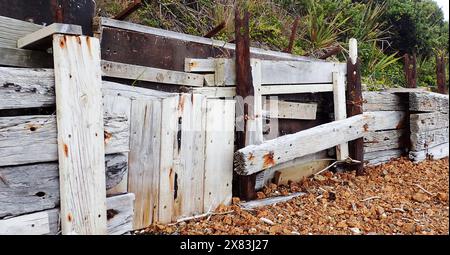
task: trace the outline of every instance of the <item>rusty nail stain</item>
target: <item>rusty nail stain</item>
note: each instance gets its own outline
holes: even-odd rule
[[[64,48],[65,44],[65,37],[64,37],[60,39],[60,47],[63,48]]]
[[[178,110],[182,112],[184,111],[184,105],[185,97],[182,95],[181,94],[178,106]]]
[[[112,137],[112,134],[106,131],[104,131],[104,140],[105,144],[109,142],[109,141]]]
[[[368,132],[369,128],[368,124],[366,122],[366,125],[365,123],[363,127],[365,132]]]
[[[253,161],[255,158],[256,157],[252,154],[254,153],[249,153],[248,159],[249,161]]]
[[[67,220],[70,222],[72,222],[72,216],[70,212],[67,216]]]
[[[273,157],[274,156],[274,152],[269,152],[269,153],[264,155],[263,158],[263,168],[268,168],[274,165],[275,165],[275,161]]]
[[[116,210],[114,209],[108,209],[107,212],[107,220],[109,220],[113,218],[118,214],[120,213]]]
[[[68,156],[68,152],[69,150],[67,144],[62,145],[65,147],[63,147],[64,151],[64,154],[67,158]]]
[[[86,41],[90,56],[92,57],[92,52],[90,38],[89,36],[86,36]]]
[[[76,39],[79,45],[81,45],[81,39],[78,35],[76,38]]]

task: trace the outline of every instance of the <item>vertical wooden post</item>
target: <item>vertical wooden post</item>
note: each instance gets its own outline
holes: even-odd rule
[[[57,118],[59,171],[60,175],[61,217],[62,234],[106,234],[106,199],[104,133],[101,84],[100,47],[98,39],[84,36],[57,35],[53,35],[53,46]]]
[[[416,69],[416,56],[415,52],[412,57],[408,54],[406,52],[403,57],[404,61],[404,70],[407,88],[416,88],[417,86],[417,81],[416,74],[417,76]]]
[[[296,36],[299,23],[300,19],[300,17],[296,17],[296,18],[293,24],[292,29],[292,30],[290,38],[288,47],[285,50],[285,52],[290,53],[292,53],[293,48]]]
[[[350,56],[347,62],[347,91],[346,96],[348,101],[347,106],[347,117],[351,117],[363,113],[362,106],[363,98],[362,98],[361,75],[360,66],[360,62],[358,58],[357,45],[356,39],[352,38],[349,42],[349,48]],[[357,160],[362,163],[355,165],[356,169],[357,175],[363,175],[364,173],[363,164],[364,166],[363,138],[360,138],[349,142],[349,154],[352,159]]]
[[[237,150],[245,147],[249,141],[247,136],[248,134],[249,126],[248,119],[254,116],[254,108],[253,101],[247,99],[255,96],[250,59],[249,17],[250,15],[246,9],[243,19],[238,5],[235,6],[235,26],[236,48],[235,54],[236,68],[236,140]],[[256,174],[245,176],[238,175],[234,172],[234,194],[244,200],[251,200],[256,198],[255,183],[256,185]]]
[[[334,110],[335,120],[342,120],[347,118],[346,108],[345,93],[345,78],[343,74],[339,72],[333,72],[333,82]],[[341,144],[336,147],[336,154],[337,160],[344,160],[348,158],[349,152],[348,143]]]
[[[436,68],[437,80],[437,84],[438,92],[442,94],[446,94],[447,92],[446,84],[445,65],[445,54],[442,54],[440,57],[439,53],[436,53]]]

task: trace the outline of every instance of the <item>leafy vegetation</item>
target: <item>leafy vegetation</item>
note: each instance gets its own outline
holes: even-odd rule
[[[348,41],[352,37],[358,40],[360,58],[362,62],[363,80],[369,90],[376,90],[387,87],[405,86],[402,57],[405,53],[417,55],[417,68],[418,85],[432,88],[436,87],[435,54],[445,55],[448,63],[448,51],[449,45],[448,22],[444,21],[443,13],[434,1],[429,0],[268,0],[243,0],[251,13],[250,34],[253,46],[276,50],[284,50],[288,45],[292,25],[296,17],[301,17],[293,50],[294,54],[318,57],[322,51],[332,47],[340,47],[344,50],[339,55],[331,57],[335,60],[344,61],[347,55]],[[234,0],[155,0],[145,2],[144,6],[129,18],[133,22],[196,35],[203,35],[225,20],[228,25],[215,38],[227,41],[234,39],[233,9]],[[111,16],[127,6],[131,0],[97,0],[101,15]],[[447,81],[448,85],[448,64],[446,64]]]

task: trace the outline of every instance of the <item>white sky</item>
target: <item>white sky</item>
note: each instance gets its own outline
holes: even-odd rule
[[[443,10],[444,14],[444,19],[447,21],[449,21],[449,1],[447,0],[435,0],[441,8]]]

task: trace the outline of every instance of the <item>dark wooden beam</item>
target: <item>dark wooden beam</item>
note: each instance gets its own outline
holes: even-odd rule
[[[4,16],[35,23],[41,25],[48,25],[54,23],[63,23],[79,25],[83,27],[83,34],[92,36],[92,22],[95,15],[95,2],[91,0],[16,0],[12,1],[4,0],[0,0],[0,16]]]
[[[250,15],[248,11],[244,11],[243,17],[241,17],[241,12],[238,6],[235,7],[235,27],[236,49],[235,53],[236,69],[236,95],[238,99],[236,103],[236,145],[238,150],[248,145],[246,141],[247,122],[246,117],[251,115],[250,110],[254,108],[245,101],[244,99],[255,94],[253,87],[250,59],[250,47],[249,24],[249,17]],[[255,188],[256,180],[256,174],[245,176],[234,174],[235,181],[234,182],[235,186],[234,187],[235,195],[246,201],[251,200],[256,198],[256,192]],[[243,100],[239,100],[240,97]]]
[[[416,74],[417,76],[416,69],[416,54],[410,55],[406,53],[405,53],[403,57],[404,61],[404,70],[407,88],[416,88],[417,86],[417,81]]]
[[[440,55],[439,53],[436,53],[436,65],[437,83],[438,93],[445,94],[447,93],[446,83],[445,64],[445,54]]]
[[[205,35],[203,36],[206,38],[211,38],[217,34],[225,28],[226,24],[226,22],[224,21],[222,22],[218,25]]]
[[[134,0],[134,2],[130,4],[127,8],[123,10],[119,13],[116,15],[115,15],[114,19],[120,20],[124,20],[125,19],[142,6],[142,1],[140,0]]]
[[[300,19],[300,17],[296,17],[296,18],[293,24],[292,29],[291,35],[290,38],[288,47],[285,50],[285,52],[290,53],[292,53],[293,48],[296,37],[298,27]]]
[[[347,104],[347,118],[358,115],[363,113],[363,103],[362,92],[361,79],[360,60],[358,59],[356,53],[356,56],[350,57],[347,62],[347,88],[346,92]],[[352,159],[360,161],[362,163],[350,165],[349,167],[356,170],[357,175],[364,175],[364,154],[363,145],[364,143],[363,138],[360,138],[349,142],[349,155]],[[349,47],[357,47],[355,39],[354,45]],[[352,59],[354,57],[357,59]]]

